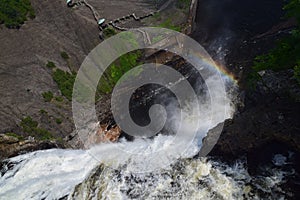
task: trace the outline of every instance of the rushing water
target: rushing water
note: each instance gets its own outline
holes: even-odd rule
[[[178,139],[174,142],[175,135],[158,135],[153,138],[144,139],[140,138],[131,142],[123,139],[113,144],[103,144],[84,150],[70,150],[54,149],[34,152],[8,159],[2,163],[0,181],[0,200],[44,199],[48,200],[57,199],[191,199],[259,199],[263,198],[272,199],[284,199],[293,195],[280,186],[296,173],[291,167],[284,168],[289,162],[293,155],[275,155],[272,165],[263,168],[267,172],[256,176],[249,175],[245,159],[238,160],[233,164],[226,164],[212,158],[197,158],[198,153],[202,145],[202,140],[210,129],[226,119],[232,117],[233,109],[229,99],[221,98],[215,101],[213,107],[218,110],[226,110],[226,115],[222,112],[214,112],[214,121],[209,114],[208,100],[202,98],[201,116],[186,115],[185,124],[181,124],[186,132],[183,137],[189,134],[189,129],[196,125],[199,129],[193,140],[186,148],[186,141]],[[170,128],[176,128],[177,112],[171,102],[166,111],[171,110],[173,118]],[[183,109],[179,112],[187,112],[194,107],[191,105]],[[195,124],[200,118],[201,124]],[[187,150],[181,153],[182,149]],[[217,92],[219,88],[215,88]]]
[[[228,105],[226,115],[222,112],[215,112],[215,121],[211,120],[207,110],[206,101],[202,100],[201,116],[195,116],[187,115],[186,124],[182,124],[187,132],[195,124],[193,119],[201,120],[199,131],[184,153],[180,150],[186,145],[185,140],[174,142],[175,135],[158,135],[153,138],[144,139],[140,138],[131,142],[123,139],[117,143],[94,146],[86,150],[70,150],[54,149],[34,152],[8,159],[2,163],[0,181],[0,200],[44,199],[48,200],[57,199],[190,199],[284,199],[294,196],[287,188],[282,186],[291,177],[295,175],[295,170],[291,167],[284,167],[290,165],[293,155],[275,155],[271,164],[263,167],[260,174],[251,176],[248,172],[246,159],[237,160],[234,164],[227,164],[212,158],[197,158],[198,153],[202,145],[202,140],[208,130],[232,116],[233,109],[229,101],[222,98],[218,101],[214,101],[214,108],[224,111],[224,105]],[[172,104],[165,110],[174,110]],[[173,114],[176,123],[176,110]],[[185,107],[180,111],[185,112]],[[191,110],[192,106],[186,109]]]
[[[76,150],[55,150],[38,151],[12,158],[5,162],[1,173],[0,184],[0,199],[58,199],[62,197],[73,199],[190,199],[259,199],[263,198],[274,199],[284,199],[292,195],[282,189],[280,185],[286,182],[288,177],[293,176],[295,172],[292,168],[284,169],[283,167],[288,164],[290,158],[283,155],[275,155],[273,159],[273,164],[266,168],[266,175],[250,176],[247,170],[247,164],[245,160],[241,159],[230,165],[209,158],[181,159],[169,167],[152,173],[132,173],[128,168],[127,163],[122,164],[116,169],[105,166],[91,156],[90,151]]]
[[[159,135],[151,139],[137,139],[132,142],[122,139],[119,143],[109,144],[102,144],[86,150],[70,150],[54,149],[34,152],[8,159],[2,163],[0,182],[0,200],[46,199],[48,200],[57,199],[190,199],[259,199],[263,198],[272,199],[284,199],[293,195],[280,186],[296,173],[292,167],[284,168],[289,164],[294,154],[286,155],[275,155],[271,165],[264,167],[265,172],[255,176],[249,175],[245,158],[238,160],[233,164],[226,164],[212,158],[196,158],[201,146],[202,138],[206,135],[207,131],[231,116],[233,110],[230,103],[226,115],[223,114],[219,117],[215,117],[216,121],[212,121],[209,115],[196,116],[202,118],[199,132],[184,154],[179,149],[187,143],[181,143],[173,144],[175,135]],[[191,119],[185,121],[189,124],[184,124],[187,129],[193,125],[194,116],[187,116]],[[224,98],[221,102],[216,101],[215,108],[224,109]],[[202,113],[206,113],[207,106],[203,106]],[[160,154],[160,150],[167,150]],[[167,160],[172,162],[163,163]]]

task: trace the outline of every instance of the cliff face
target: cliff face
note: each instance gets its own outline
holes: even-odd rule
[[[20,125],[21,119],[27,116],[31,116],[34,120],[38,122],[38,127],[49,131],[55,137],[63,137],[70,133],[74,129],[72,120],[71,103],[65,98],[61,99],[62,95],[57,85],[53,79],[53,69],[46,66],[49,61],[53,62],[57,68],[69,72],[78,70],[85,56],[100,42],[99,35],[99,31],[91,11],[85,6],[80,6],[76,8],[67,8],[65,1],[44,1],[32,0],[31,2],[37,16],[32,20],[27,21],[20,29],[9,29],[2,25],[0,27],[0,133],[4,133],[13,132],[19,134],[23,132],[23,128]],[[141,2],[136,0],[126,1],[115,0],[111,1],[101,1],[91,0],[87,1],[94,6],[96,10],[108,20],[111,20],[124,15],[130,14],[137,10],[136,14],[141,15],[154,10],[155,6],[145,2]],[[43,93],[51,91],[55,97],[60,97],[59,101],[53,98],[51,102],[46,102],[43,96]],[[63,58],[63,52],[70,58]]]
[[[46,67],[49,60],[58,68],[69,72],[78,70],[84,58],[100,41],[98,37],[99,33],[93,16],[88,8],[83,6],[73,9],[67,7],[64,1],[42,1],[32,0],[32,4],[36,14],[36,18],[28,21],[19,29],[8,29],[1,24],[0,29],[0,133],[13,132],[19,134],[25,133],[20,123],[22,118],[30,116],[38,123],[38,127],[48,131],[56,138],[63,138],[74,130],[72,118],[71,103],[65,97],[62,102],[54,99],[50,102],[45,101],[42,93],[51,91],[55,97],[63,97],[53,77],[53,69]],[[237,77],[242,81],[244,72],[250,67],[254,56],[260,54],[273,46],[275,40],[281,37],[287,27],[276,29],[281,21],[282,11],[282,1],[275,1],[269,4],[258,1],[248,1],[241,3],[235,0],[224,3],[213,0],[199,1],[193,36],[198,41],[210,51],[218,59],[225,62],[229,69],[236,73]],[[239,152],[246,152],[251,149],[272,140],[283,140],[299,150],[298,131],[299,105],[284,97],[287,90],[291,94],[297,94],[290,85],[295,83],[288,71],[281,74],[265,74],[266,82],[271,84],[268,90],[263,85],[253,93],[246,91],[246,108],[232,122],[228,122],[219,142],[215,148],[215,152],[232,153],[232,151]],[[128,1],[116,0],[87,0],[95,9],[109,21],[135,12],[138,17],[155,10],[155,5],[145,1],[133,0]],[[96,106],[103,108],[109,104],[110,97],[108,96]],[[100,110],[100,114],[105,118],[110,108]],[[140,25],[133,23],[124,26],[134,27]],[[62,52],[66,52],[69,58],[63,58]],[[276,88],[279,84],[284,84],[284,87]],[[154,25],[153,18],[149,23]],[[289,82],[283,82],[288,78]]]
[[[262,78],[257,84],[256,88],[245,87],[246,78],[247,74],[252,66],[255,56],[266,53],[273,48],[278,40],[288,35],[290,30],[295,26],[295,21],[284,19],[283,2],[279,0],[270,2],[264,1],[243,1],[233,0],[229,2],[221,2],[213,0],[204,0],[199,2],[196,20],[195,30],[193,37],[207,48],[214,57],[224,63],[234,73],[240,84],[241,88],[241,97],[245,100],[238,109],[235,117],[225,123],[224,129],[217,144],[210,155],[226,156],[226,158],[248,154],[258,154],[262,155],[263,149],[271,144],[276,144],[279,149],[273,148],[272,152],[278,152],[283,149],[280,149],[278,143],[292,151],[300,152],[299,123],[299,95],[300,87],[293,75],[293,70],[285,70],[280,72],[266,71],[259,72]],[[211,138],[207,137],[205,142],[209,143]],[[213,133],[214,129],[209,132]]]
[[[22,131],[16,126],[24,116],[31,116],[40,123],[40,126],[52,132],[56,136],[60,136],[71,131],[72,127],[70,103],[65,99],[62,103],[50,102],[45,102],[41,93],[51,91],[57,96],[61,96],[58,88],[52,77],[52,70],[46,67],[47,61],[53,61],[58,68],[68,71],[78,69],[85,55],[98,43],[97,33],[97,27],[78,13],[67,8],[64,1],[31,1],[36,13],[36,18],[28,21],[19,29],[8,29],[2,25],[0,31],[0,88],[1,95],[0,100],[1,104],[0,109],[0,131],[1,133]],[[66,52],[71,58],[67,61],[61,57],[61,52]],[[55,122],[56,118],[64,119],[60,125]],[[40,109],[46,111],[47,115],[39,113]]]

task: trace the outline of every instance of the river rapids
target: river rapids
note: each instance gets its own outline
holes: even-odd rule
[[[107,199],[111,200],[130,199],[221,199],[227,200],[238,199],[290,199],[294,195],[285,187],[281,187],[297,172],[289,166],[294,157],[292,152],[283,155],[279,154],[274,155],[269,165],[263,166],[259,175],[251,175],[248,171],[247,159],[243,158],[230,163],[224,163],[217,158],[209,157],[198,157],[202,143],[202,139],[208,131],[224,120],[231,117],[234,109],[228,107],[226,116],[216,117],[217,121],[211,123],[209,115],[196,116],[201,118],[202,123],[199,134],[196,135],[195,140],[184,154],[177,158],[181,143],[177,144],[178,150],[171,145],[175,135],[158,135],[153,138],[139,139],[128,141],[124,138],[117,143],[103,144],[83,150],[52,149],[33,152],[8,159],[1,163],[0,186],[0,200],[22,200],[26,199],[37,200],[72,199]],[[189,116],[192,120],[185,120],[189,123],[186,128],[193,126],[194,116]],[[158,157],[154,152],[161,150],[168,150],[169,147],[172,151],[166,151]],[[214,107],[223,109],[224,101],[220,101]],[[120,154],[120,150],[126,150],[128,154]],[[167,164],[162,163],[169,159],[174,161]],[[133,154],[137,152],[141,154]]]
[[[273,164],[264,169],[264,175],[254,176],[250,176],[247,170],[247,164],[245,159],[241,159],[232,164],[226,164],[212,158],[187,158],[181,159],[167,168],[157,171],[149,173],[132,173],[125,162],[116,169],[103,164],[91,156],[88,149],[87,151],[79,150],[62,150],[54,149],[50,150],[40,151],[18,156],[10,159],[3,163],[0,180],[0,199],[6,200],[13,199],[131,199],[247,199],[285,199],[293,195],[282,189],[281,184],[285,183],[288,177],[294,175],[294,170],[290,168],[283,168],[288,164],[288,160],[292,157],[292,153],[287,157],[279,154],[274,156],[273,160]]]

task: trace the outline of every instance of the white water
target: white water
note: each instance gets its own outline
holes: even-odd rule
[[[202,122],[195,140],[182,152],[186,142],[183,137],[182,142],[174,143],[174,136],[159,135],[152,139],[140,139],[130,142],[123,140],[115,144],[104,144],[85,150],[61,150],[57,149],[33,152],[9,159],[2,170],[0,180],[0,200],[43,199],[50,200],[68,196],[70,200],[74,191],[77,200],[89,197],[93,199],[167,199],[242,199],[246,198],[259,199],[258,195],[252,187],[258,188],[268,194],[273,198],[273,193],[277,199],[284,197],[279,185],[289,173],[283,173],[279,170],[275,170],[267,177],[261,177],[253,178],[249,176],[244,161],[239,161],[235,166],[230,166],[217,162],[205,159],[186,159],[195,156],[201,147],[201,142],[208,130],[231,116],[233,110],[229,103],[229,99],[225,100],[228,107],[224,106],[224,98],[211,105],[220,110],[221,116],[215,116],[216,121],[211,121],[211,116],[204,115],[209,107],[202,105],[202,116],[188,116],[190,118],[185,125],[188,134],[189,127],[194,126],[194,119],[200,117]],[[101,180],[95,183],[87,179],[102,162],[107,168],[101,173]],[[75,191],[75,187],[81,183],[88,188],[93,184],[97,184],[93,190],[87,189]],[[274,162],[284,165],[286,160],[278,155]],[[175,165],[169,165],[171,159]],[[147,171],[155,169],[151,174]],[[224,117],[224,108],[227,112]],[[176,122],[176,112],[174,116]],[[213,114],[218,115],[218,112]]]
[[[134,198],[139,199],[223,199],[229,200],[236,199],[259,199],[263,198],[255,188],[259,188],[260,192],[265,193],[266,197],[273,199],[283,199],[286,195],[279,186],[283,183],[285,177],[294,173],[293,171],[285,172],[278,169],[270,169],[270,175],[263,177],[251,177],[247,171],[245,162],[241,160],[232,166],[206,159],[195,159],[191,161],[181,161],[168,170],[164,170],[159,173],[145,175],[133,174],[123,169],[119,171],[115,175],[111,176],[113,172],[108,170],[103,172],[100,176],[104,178],[104,182],[97,184],[105,189],[100,193],[109,199],[130,199]],[[106,180],[104,177],[110,177]],[[84,194],[88,193],[86,189]],[[96,192],[91,195],[97,195]]]
[[[271,199],[284,199],[285,193],[280,187],[280,184],[284,183],[285,177],[295,173],[292,171],[283,171],[277,168],[272,168],[268,169],[269,176],[252,177],[248,174],[245,161],[240,160],[234,165],[230,166],[223,163],[205,159],[181,160],[171,167],[163,170],[152,173],[138,174],[130,172],[126,165],[121,165],[117,170],[107,167],[102,173],[100,183],[95,184],[101,189],[102,199],[130,199],[134,197],[137,199],[167,199],[165,198],[177,199],[261,199],[256,190],[263,192]],[[11,169],[7,170],[5,174],[0,178],[0,199],[6,200],[15,199],[57,199],[72,193],[76,185],[84,181],[90,174],[93,169],[101,164],[91,156],[89,151],[69,150],[45,150],[23,155],[10,159],[8,162],[16,164]],[[93,196],[97,197],[97,191],[84,190],[78,192],[77,199],[81,199],[88,196]],[[86,185],[91,184],[88,179]]]
[[[262,192],[272,199],[280,199],[287,195],[280,189],[280,184],[285,182],[285,177],[295,173],[291,171],[286,172],[277,168],[269,169],[268,176],[252,177],[248,174],[246,165],[244,161],[239,161],[233,166],[207,159],[189,159],[199,152],[199,141],[195,140],[185,154],[181,154],[181,158],[176,158],[178,151],[165,151],[163,157],[157,156],[161,149],[165,150],[172,147],[174,136],[157,135],[153,140],[147,139],[141,139],[130,142],[124,140],[115,144],[103,144],[87,150],[61,150],[57,149],[34,152],[8,159],[6,166],[2,170],[2,174],[0,178],[0,200],[44,199],[50,200],[68,196],[69,199],[191,199],[261,199],[258,191]],[[88,179],[103,162],[106,167],[97,183]],[[276,155],[273,160],[274,166],[282,166],[288,163],[288,159],[282,155]],[[174,165],[165,165],[163,161],[167,158],[174,159]],[[73,191],[79,183],[83,184],[83,189]],[[148,169],[158,169],[148,174]],[[198,137],[202,138],[204,134],[200,132]],[[207,129],[204,123],[203,131]],[[158,166],[148,166],[156,163]],[[175,144],[179,147],[184,144]],[[136,173],[137,170],[145,173]],[[90,189],[94,183],[94,189]],[[156,151],[158,154],[151,154]]]

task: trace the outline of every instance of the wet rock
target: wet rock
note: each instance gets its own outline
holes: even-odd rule
[[[219,155],[225,157],[229,157],[256,152],[258,154],[260,153],[258,149],[260,149],[265,145],[271,143],[279,143],[287,146],[296,152],[300,152],[300,133],[299,135],[300,126],[299,122],[300,116],[300,102],[297,100],[300,93],[300,88],[296,80],[293,79],[293,70],[287,70],[285,71],[277,72],[267,71],[261,72],[262,79],[259,83],[255,91],[246,90],[245,108],[231,120],[226,121],[220,138],[210,155]],[[204,140],[210,140],[209,136]]]
[[[259,93],[262,95],[266,95],[267,94],[272,93],[278,96],[279,97],[284,96],[288,96],[295,100],[296,101],[300,101],[300,89],[299,85],[297,81],[294,77],[294,70],[290,69],[289,70],[285,70],[277,72],[275,72],[271,70],[266,70],[259,72],[260,76],[261,76],[262,80],[258,82],[257,91]]]
[[[223,128],[224,124],[225,123],[221,123],[219,124],[208,132],[206,137],[204,139],[203,137],[202,146],[199,153],[197,154],[201,157],[204,157],[211,151],[218,141],[219,138]]]
[[[101,199],[102,197],[102,189],[104,189],[105,188],[104,179],[105,178],[101,177],[105,167],[102,163],[101,165],[95,168],[90,174],[90,176],[86,178],[86,180],[76,186],[72,194],[69,195],[69,199],[90,199],[92,198],[97,199]]]

